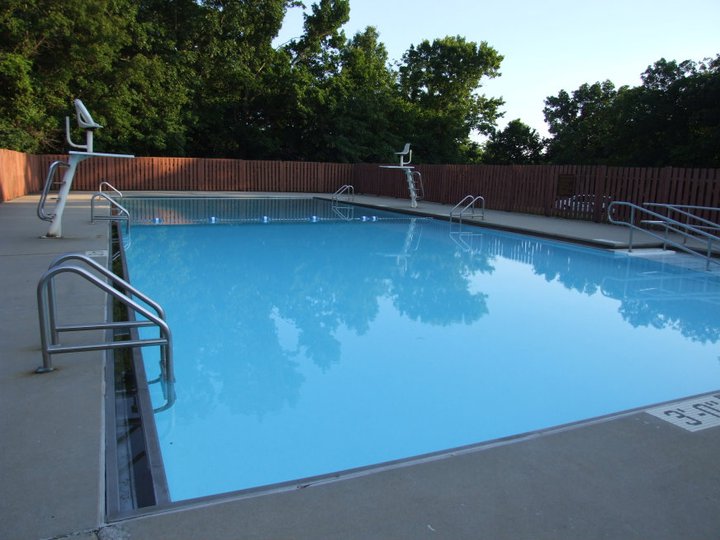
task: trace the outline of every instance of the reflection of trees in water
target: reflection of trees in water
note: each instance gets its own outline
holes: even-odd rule
[[[602,291],[606,296],[621,300],[619,311],[625,320],[634,326],[649,326],[657,328],[675,328],[685,337],[701,343],[716,343],[720,337],[720,284],[717,279],[699,274],[693,277],[683,277],[675,272],[663,272],[637,277],[644,270],[636,268],[626,280],[606,279],[602,282]]]
[[[602,252],[575,248],[512,235],[488,242],[491,256],[500,256],[531,264],[536,274],[542,276],[548,281],[557,281],[569,289],[590,295],[600,292],[606,296],[621,301],[619,312],[625,321],[634,326],[649,326],[657,328],[676,328],[683,336],[695,341],[716,343],[720,337],[720,279],[705,274],[682,275],[678,269],[651,260],[635,257],[618,256],[614,257]]]
[[[140,228],[133,235],[131,274],[135,284],[165,305],[183,305],[182,313],[169,313],[179,357],[193,363],[182,368],[192,383],[183,385],[183,397],[203,404],[224,403],[238,412],[262,415],[297,401],[302,378],[292,352],[282,349],[275,319],[280,318],[295,325],[299,350],[324,371],[341,359],[341,345],[334,335],[343,326],[363,336],[379,313],[379,299],[389,296],[399,311],[414,320],[440,325],[474,321],[487,312],[486,295],[469,291],[469,276],[476,271],[493,271],[486,258],[476,256],[455,256],[443,226],[420,228],[414,218],[403,222],[403,226],[382,222],[303,225],[298,235],[290,235],[286,225],[208,226],[201,245],[175,226],[171,237],[163,227],[144,232],[161,235],[160,240],[149,241]],[[419,242],[433,243],[441,252],[435,255],[416,249]],[[225,284],[220,299],[215,294],[218,283]],[[197,328],[204,329],[200,340],[197,335]]]
[[[445,326],[458,323],[469,324],[476,321],[488,312],[486,294],[470,292],[470,277],[477,272],[490,273],[494,270],[489,261],[489,255],[479,250],[463,250],[448,242],[447,228],[443,226],[432,226],[428,223],[427,232],[421,239],[424,249],[409,251],[404,259],[399,259],[394,269],[394,275],[390,292],[397,310],[411,319],[435,325]],[[405,245],[414,245],[406,241]]]
[[[498,235],[476,228],[460,242],[449,242],[446,224],[408,219],[402,227],[386,222],[334,224],[307,223],[296,236],[284,225],[209,226],[201,245],[184,234],[167,235],[165,228],[155,228],[150,232],[161,236],[149,243],[140,229],[133,234],[131,277],[138,286],[165,305],[183,305],[182,313],[169,313],[176,344],[189,366],[182,367],[191,384],[183,384],[181,398],[208,405],[224,404],[241,413],[262,415],[297,401],[303,380],[296,357],[301,353],[325,371],[341,359],[341,345],[335,337],[341,326],[363,336],[379,313],[381,298],[389,298],[400,313],[415,321],[442,326],[475,321],[487,313],[486,294],[471,291],[470,278],[478,272],[493,273],[492,259],[501,257],[531,265],[536,274],[583,294],[602,294],[620,301],[619,314],[632,326],[674,327],[691,340],[716,343],[720,332],[720,286],[716,278],[685,279],[651,261],[601,253],[514,235]],[[288,351],[281,346],[276,318],[292,323],[297,332],[297,351]],[[216,283],[223,284],[223,297],[215,297]],[[204,328],[198,340],[197,329]],[[179,226],[172,233],[183,233]]]

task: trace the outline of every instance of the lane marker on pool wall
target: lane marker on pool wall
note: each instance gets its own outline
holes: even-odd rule
[[[688,431],[697,431],[713,427],[720,427],[720,394],[710,394],[703,396],[697,397],[686,400],[665,405],[646,410],[645,412],[663,420],[667,421]]]

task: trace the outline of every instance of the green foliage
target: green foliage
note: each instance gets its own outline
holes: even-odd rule
[[[303,5],[296,0],[5,0],[0,12],[0,146],[31,152],[62,152],[64,148],[64,116],[72,114],[72,99],[81,98],[103,128],[96,138],[96,149],[150,155],[195,155],[221,157],[347,161],[387,161],[406,140],[413,142],[417,162],[461,162],[475,159],[480,151],[469,134],[492,130],[502,101],[478,95],[481,78],[498,76],[502,57],[484,42],[478,45],[456,36],[414,46],[394,69],[376,30],[370,27],[348,39],[341,28],[350,18],[350,0],[316,0],[305,16],[304,35],[279,48],[272,45],[289,8]]]
[[[39,144],[44,132],[52,128],[48,124],[48,120],[36,106],[35,97],[31,76],[31,63],[25,58],[20,55],[12,53],[0,53],[0,148],[13,148],[17,150],[31,153],[39,150]]]
[[[544,142],[538,132],[517,119],[512,121],[502,130],[493,133],[486,144],[482,158],[483,163],[494,164],[538,164],[544,162]]]
[[[417,154],[429,163],[454,163],[467,161],[470,156],[463,151],[472,132],[488,133],[496,123],[503,100],[490,99],[478,94],[482,77],[494,77],[499,75],[499,67],[503,57],[484,42],[479,45],[458,36],[436,39],[431,43],[426,40],[416,47],[412,45],[403,58],[403,62],[399,69],[399,82],[402,98],[407,102],[404,111],[406,118],[404,123],[409,129],[408,140],[412,140]]]
[[[549,144],[548,153],[550,160],[557,163],[592,164],[602,163],[607,154],[606,144],[612,128],[608,122],[608,113],[618,93],[613,83],[608,81],[591,84],[583,84],[570,95],[563,90],[555,97],[546,98],[544,112],[546,121],[549,125],[549,131],[554,137]]]
[[[13,94],[6,96],[9,107],[19,106],[18,114],[14,115],[14,140],[4,140],[14,147],[37,151],[52,151],[60,148],[63,138],[59,119],[67,113],[72,97],[80,97],[92,103],[111,91],[114,65],[121,60],[120,50],[130,42],[129,27],[136,15],[132,2],[121,0],[96,0],[89,2],[82,0],[12,0],[4,3],[0,17],[0,51],[6,58],[14,57],[16,78],[5,87]],[[27,134],[31,134],[32,142],[27,142]],[[9,119],[3,114],[3,125]]]
[[[584,84],[570,95],[563,90],[556,96],[546,98],[545,117],[554,136],[548,143],[548,158],[555,163],[583,163],[617,165],[715,167],[720,166],[720,55],[714,59],[698,63],[691,61],[677,62],[660,59],[642,74],[642,85],[634,88],[623,87],[616,91],[609,81],[592,85]]]
[[[0,6],[0,146],[32,153],[64,151],[64,116],[72,114],[72,99],[81,97],[103,128],[96,140],[97,150],[148,154],[357,162],[387,161],[404,142],[412,141],[416,163],[537,163],[543,160],[543,143],[547,143],[546,159],[554,163],[720,167],[720,56],[700,62],[659,60],[643,73],[641,86],[616,88],[610,81],[582,85],[572,93],[563,91],[546,99],[544,111],[552,137],[547,141],[517,119],[500,131],[494,130],[503,101],[480,94],[482,79],[498,76],[503,57],[485,42],[473,43],[457,35],[413,45],[393,67],[375,28],[369,27],[348,39],[341,28],[350,18],[350,0],[316,0],[305,16],[303,35],[281,47],[272,45],[288,9],[303,5],[297,0],[5,0]],[[475,134],[490,135],[484,150],[472,139]]]

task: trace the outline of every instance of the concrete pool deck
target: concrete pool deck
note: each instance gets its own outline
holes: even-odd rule
[[[36,195],[0,204],[0,345],[0,538],[7,540],[53,538],[103,539],[210,538],[216,539],[433,538],[592,539],[596,538],[715,539],[720,538],[720,468],[718,464],[720,427],[690,432],[641,411],[548,431],[400,466],[315,483],[302,489],[282,490],[250,497],[240,496],[179,506],[107,524],[104,512],[104,355],[100,353],[65,354],[54,357],[56,372],[39,376],[32,372],[41,362],[35,291],[39,279],[55,257],[66,252],[88,253],[105,263],[109,246],[106,223],[89,224],[89,194],[74,193],[66,209],[63,239],[41,239],[48,226],[35,216]],[[627,240],[627,230],[610,225],[487,211],[484,225],[618,248]],[[106,298],[79,280],[67,279],[57,291],[65,322],[88,322],[105,317]],[[408,200],[357,196],[354,202],[408,211]],[[447,216],[450,207],[420,201],[419,212]],[[656,248],[657,240],[636,238],[635,247]]]

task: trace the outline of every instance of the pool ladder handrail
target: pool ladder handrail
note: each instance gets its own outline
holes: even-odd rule
[[[411,171],[412,185],[415,192],[415,200],[420,200],[424,199],[424,186],[422,178],[422,175],[419,171],[415,170]]]
[[[54,178],[59,167],[63,167],[67,168],[70,166],[67,162],[60,160],[56,160],[50,164],[43,189],[41,193],[37,208],[37,216],[42,220],[51,222],[55,216],[55,214],[50,214],[46,212],[46,203],[52,186],[57,184],[62,185],[65,181],[55,182]]]
[[[485,200],[483,196],[467,195],[451,209],[449,213],[449,221],[452,223],[454,217],[458,216],[458,222],[462,224],[462,218],[469,209],[472,212],[470,217],[474,218],[476,209],[475,205],[477,201],[481,201],[481,208],[480,219],[484,221],[485,213]],[[470,201],[465,206],[461,208],[459,212],[455,213],[466,201]]]
[[[93,194],[91,198],[91,223],[94,223],[99,220],[112,221],[125,221],[126,233],[130,232],[129,231],[130,215],[129,211],[112,197],[105,192],[99,191]],[[99,199],[104,199],[110,204],[109,213],[108,215],[96,215],[95,211],[96,201]],[[117,210],[117,213],[113,214],[113,209]]]
[[[687,209],[696,210],[700,210],[720,213],[720,208],[692,205],[679,205],[663,203],[649,203],[643,203],[643,207],[663,208],[667,210],[668,214],[675,211],[685,217],[685,224],[690,226],[690,219],[700,222],[700,224],[691,225],[696,228],[707,231],[716,231],[720,232],[720,224],[699,216],[687,211]],[[684,238],[683,243],[686,243],[688,238]]]
[[[109,182],[107,180],[103,180],[100,184],[98,190],[99,192],[103,192],[103,187],[107,187],[108,188],[118,196],[118,197],[123,198],[123,194],[117,189]]]
[[[484,233],[478,233],[460,229],[461,230],[449,232],[450,239],[464,252],[469,253],[473,255],[481,251],[483,247],[484,237]],[[480,247],[474,247],[473,238],[480,238]]]
[[[43,365],[35,370],[36,373],[47,373],[53,371],[52,358],[53,354],[151,346],[160,346],[161,356],[161,375],[163,382],[167,383],[166,396],[168,403],[164,408],[171,406],[174,401],[174,372],[172,336],[163,308],[129,283],[85,255],[74,253],[70,253],[61,256],[54,261],[38,282],[37,289],[37,298]],[[56,276],[64,273],[74,273],[108,294],[147,320],[126,321],[65,325],[61,326],[57,325],[54,280]],[[59,345],[59,332],[130,329],[131,328],[157,326],[160,333],[160,338],[135,339],[124,341],[108,341],[97,343],[74,345]],[[81,266],[61,264],[70,260],[75,260],[83,263],[107,278],[107,282]],[[131,294],[147,305],[149,309],[132,299]]]
[[[704,229],[720,230],[720,224],[705,219],[683,210],[685,206],[655,203],[646,203],[642,206],[624,201],[613,201],[608,206],[608,219],[610,223],[629,227],[628,252],[633,252],[633,231],[638,230],[652,237],[663,241],[663,249],[670,245],[691,255],[703,258],[706,262],[706,270],[710,270],[710,262],[720,264],[720,260],[713,258],[712,254],[713,242],[720,244],[720,237],[710,233]],[[686,216],[686,219],[693,218],[705,223],[706,225],[700,226],[690,225],[651,210],[647,207],[664,207],[678,212]],[[629,221],[618,220],[612,215],[616,207],[630,208],[630,217]],[[706,243],[705,254],[687,246],[687,239],[702,242],[702,238]],[[661,226],[665,229],[663,235],[658,234],[647,228],[641,227],[640,224]],[[641,219],[636,225],[636,212],[640,212],[654,219]],[[669,236],[670,231],[683,239],[682,243],[672,240]],[[708,207],[692,207],[700,209],[720,211],[720,208]]]
[[[338,201],[341,195],[346,195],[350,200],[354,200],[355,193],[354,186],[349,184],[345,184],[339,188],[333,193],[332,200],[334,201]]]

